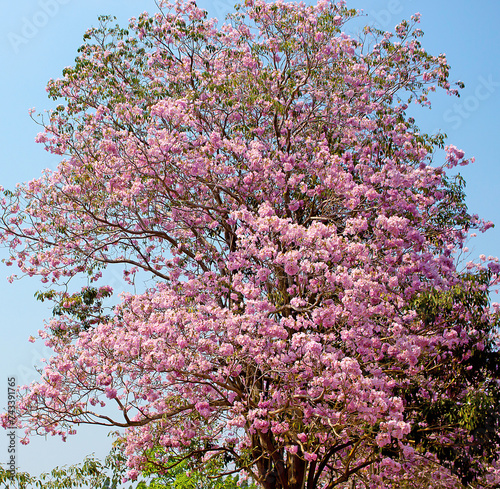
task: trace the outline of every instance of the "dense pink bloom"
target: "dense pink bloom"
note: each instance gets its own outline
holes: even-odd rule
[[[495,420],[477,441],[472,434],[485,427],[468,419],[470,412],[486,412],[495,400],[499,374],[492,374],[498,338],[495,334],[499,307],[488,308],[488,289],[498,283],[499,260],[484,256],[459,270],[457,260],[471,229],[487,230],[491,224],[467,213],[460,181],[447,176],[446,169],[467,163],[464,152],[449,144],[442,166],[431,166],[436,138],[422,134],[406,114],[408,97],[426,106],[433,85],[449,90],[447,59],[428,55],[418,43],[417,17],[396,27],[396,33],[367,34],[366,45],[342,32],[344,23],[354,14],[341,3],[320,0],[317,5],[247,0],[241,8],[245,14],[220,27],[192,2],[164,5],[165,12],[132,20],[128,36],[109,25],[91,30],[74,66],[48,85],[49,95],[63,101],[36,139],[62,158],[56,170],[4,194],[0,238],[11,249],[8,263],[56,288],[39,295],[55,302],[54,316],[40,336],[54,351],[40,380],[23,390],[18,406],[18,424],[30,433],[72,434],[74,425],[90,422],[121,429],[132,480],[151,460],[161,473],[177,458],[230,460],[267,489],[313,487],[396,487],[402,481],[432,487],[452,487],[474,472],[477,483],[500,480]],[[123,283],[138,284],[147,273],[148,288],[124,295],[111,311],[102,307],[112,288],[88,286],[73,294],[63,286],[73,277],[83,273],[94,286],[107,266],[123,266]],[[291,483],[288,473],[303,475]]]

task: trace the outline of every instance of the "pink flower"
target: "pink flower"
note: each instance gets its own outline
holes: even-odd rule
[[[304,459],[310,462],[316,461],[318,457],[317,458],[317,454],[314,453],[304,452]]]
[[[287,262],[285,265],[285,273],[292,276],[297,274],[299,270],[297,263],[291,262]]]
[[[110,398],[108,399],[113,399],[117,397],[117,393],[116,389],[106,388],[105,393],[106,393],[106,397]]]

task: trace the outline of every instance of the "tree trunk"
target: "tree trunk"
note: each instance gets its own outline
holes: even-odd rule
[[[264,453],[270,454],[270,458],[260,458],[256,465],[261,479],[260,483],[264,489],[304,489],[305,486],[307,462],[302,459],[299,454],[294,455],[288,454],[286,462],[283,457],[283,452],[279,450],[275,449],[272,437],[267,434],[260,433],[253,436],[254,450],[253,448],[254,456],[262,455]]]
[[[287,469],[288,477],[289,489],[304,489],[305,485],[306,475],[307,462],[301,458],[300,459],[299,455],[288,454],[287,461]]]

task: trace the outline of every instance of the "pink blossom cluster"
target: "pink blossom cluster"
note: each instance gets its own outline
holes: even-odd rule
[[[498,283],[499,261],[491,257],[467,268],[485,281],[465,281],[456,259],[472,228],[486,229],[490,225],[466,214],[445,170],[468,162],[463,152],[450,144],[442,167],[431,166],[433,137],[423,135],[406,115],[409,97],[424,105],[436,85],[450,91],[446,58],[430,56],[418,43],[417,17],[398,26],[395,33],[373,33],[365,45],[342,32],[342,25],[357,13],[338,3],[322,0],[315,5],[247,0],[230,20],[220,27],[192,2],[165,4],[162,13],[131,20],[131,36],[111,26],[91,29],[74,66],[66,69],[63,78],[49,82],[48,94],[65,102],[52,113],[37,140],[62,159],[57,168],[5,195],[2,201],[1,238],[21,272],[60,287],[81,273],[97,282],[105,266],[122,266],[129,284],[140,270],[154,276],[154,284],[143,293],[124,295],[111,316],[101,316],[89,329],[81,326],[86,312],[62,294],[62,313],[52,318],[40,336],[54,352],[39,381],[25,388],[18,407],[20,425],[30,433],[71,434],[82,422],[121,428],[132,479],[151,461],[165,471],[174,457],[225,455],[266,489],[310,487],[345,487],[354,476],[367,487],[397,487],[397,481],[414,479],[430,487],[454,487],[458,477],[431,451],[415,445],[416,433],[427,429],[409,396],[426,406],[452,395],[442,388],[445,377],[494,340],[476,328],[496,325],[498,311],[470,300]],[[435,444],[461,440],[461,430],[438,427]],[[485,480],[498,481],[498,463],[484,463]],[[453,395],[462,402],[474,389],[470,382]],[[453,299],[466,282],[470,303]],[[430,306],[435,297],[449,300],[439,311]],[[270,472],[281,485],[266,485]],[[302,474],[294,486],[287,473]]]

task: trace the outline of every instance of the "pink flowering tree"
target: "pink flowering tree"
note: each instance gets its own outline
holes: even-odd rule
[[[491,226],[466,211],[462,181],[447,174],[448,168],[469,163],[462,151],[451,145],[444,147],[443,137],[422,134],[406,112],[409,102],[428,105],[428,93],[440,88],[452,93],[445,56],[430,56],[419,43],[418,16],[401,23],[393,34],[366,29],[361,40],[343,34],[343,25],[357,14],[340,3],[321,0],[315,5],[247,0],[221,27],[193,3],[164,4],[159,13],[132,19],[128,31],[111,25],[108,18],[87,33],[74,67],[66,68],[61,79],[49,81],[48,94],[60,104],[45,120],[38,141],[61,160],[56,170],[4,194],[0,236],[23,274],[40,277],[47,287],[38,298],[55,300],[54,315],[40,335],[54,352],[39,381],[25,388],[18,406],[18,422],[27,432],[67,436],[83,423],[122,429],[131,480],[142,472],[165,473],[186,462],[196,471],[215,464],[221,477],[230,473],[250,478],[264,489],[300,489],[358,487],[496,487],[500,479],[497,310],[489,304],[489,288],[497,283],[500,267],[494,258],[459,264],[469,232]],[[131,282],[145,272],[155,280],[144,293],[124,294],[111,312],[102,308],[111,288],[95,284],[106,266],[122,267],[124,279]],[[90,286],[70,293],[72,277],[87,275]]]

